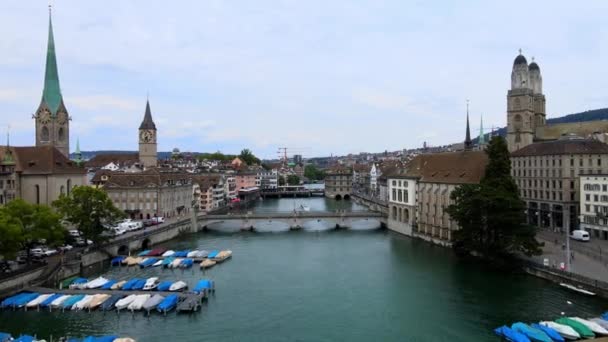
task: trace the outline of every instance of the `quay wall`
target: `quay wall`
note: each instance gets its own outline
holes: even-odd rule
[[[369,210],[379,212],[383,214],[388,216],[388,205],[381,201],[365,196],[356,193],[352,193],[351,198],[355,203],[360,204],[366,206]]]
[[[31,282],[32,282],[38,278],[44,273],[47,268],[45,267],[40,267],[30,271],[18,274],[12,277],[2,279],[0,283],[0,293],[4,293],[13,291],[25,288],[29,286]]]
[[[531,262],[523,267],[524,271],[529,274],[556,283],[565,283],[581,287],[586,290],[596,293],[596,295],[604,298],[608,298],[608,283],[598,280],[593,279],[573,273],[552,268]]]

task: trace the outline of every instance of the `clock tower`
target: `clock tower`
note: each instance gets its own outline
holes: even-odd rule
[[[139,128],[139,161],[145,168],[156,167],[157,165],[157,130],[154,122],[152,118],[149,101],[147,101],[144,118]]]
[[[54,146],[63,154],[69,158],[69,124],[70,118],[62,97],[59,81],[56,55],[50,9],[49,12],[49,17],[48,40],[44,83],[44,87],[41,102],[36,112],[33,116],[35,120],[36,136],[35,135],[36,146]]]

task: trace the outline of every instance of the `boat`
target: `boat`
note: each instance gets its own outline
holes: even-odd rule
[[[90,302],[88,303],[87,308],[90,310],[94,310],[100,306],[107,300],[112,296],[108,294],[96,294]]]
[[[164,261],[165,260],[160,259],[156,261],[152,266],[153,267],[157,267],[162,265]]]
[[[146,255],[152,257],[160,256],[167,251],[165,248],[154,248]]]
[[[212,250],[207,256],[207,258],[212,259],[216,257],[219,253],[221,251],[217,250]]]
[[[146,268],[151,266],[158,261],[158,259],[153,257],[151,257],[144,260],[139,264],[140,268]]]
[[[199,250],[194,250],[189,252],[188,252],[186,256],[188,258],[192,258],[196,257],[197,253],[198,255]]]
[[[175,260],[175,257],[169,256],[171,257],[166,257],[162,262],[162,266],[165,267],[170,267],[171,263]]]
[[[133,258],[126,264],[129,266],[134,266],[142,262],[143,260],[143,258],[141,257],[136,257],[138,258]]]
[[[157,291],[168,291],[173,283],[174,282],[168,281],[162,281],[157,287]]]
[[[129,306],[137,297],[138,296],[134,294],[123,298],[117,301],[114,306],[119,311]]]
[[[13,340],[13,342],[39,342],[42,340],[37,340],[34,336],[28,335],[20,335],[19,337]],[[43,339],[42,341],[44,341]]]
[[[198,294],[199,294],[204,291],[210,291],[214,289],[214,285],[213,281],[209,280],[200,280],[196,285],[192,291]]]
[[[177,266],[180,268],[188,268],[192,267],[193,263],[193,260],[190,258],[185,258],[187,259],[183,259],[181,263]]]
[[[70,309],[72,308],[74,304],[75,304],[81,300],[85,297],[85,295],[79,294],[75,295],[73,295],[68,298],[63,302],[61,306],[63,310]]]
[[[530,342],[530,339],[525,335],[514,330],[505,325],[506,326],[499,327],[495,329],[494,330],[495,334],[509,341],[514,342]]]
[[[173,256],[178,257],[184,258],[188,256],[186,255],[191,251],[189,250],[183,250],[175,252]]]
[[[152,296],[149,294],[140,294],[142,295],[137,295],[137,297],[128,305],[127,309],[131,311],[141,310],[143,306],[143,304]]]
[[[560,283],[559,285],[566,288],[579,293],[591,296],[595,296],[596,294],[593,292],[586,290],[579,286],[579,287],[570,284],[564,283]]]
[[[123,288],[123,286],[128,282],[125,280],[121,280],[123,281],[118,281],[118,282],[112,285],[110,289],[113,290],[118,290]]]
[[[120,266],[125,258],[125,256],[115,256],[111,261],[111,266]]]
[[[136,278],[134,278],[124,283],[121,289],[124,290],[132,290],[132,288],[135,284],[137,282],[142,279]]]
[[[606,313],[603,313],[600,317],[605,320],[608,320],[608,312],[604,312]]]
[[[89,281],[85,278],[76,278],[70,283],[69,288],[72,289],[81,289],[83,285],[87,283]]]
[[[118,282],[115,280],[108,280],[100,289],[104,290],[108,290],[112,289],[112,287]]]
[[[143,287],[143,290],[146,291],[153,290],[157,288],[160,282],[158,277],[152,277],[148,279],[147,279]]]
[[[37,293],[25,293],[24,295],[15,299],[13,303],[13,307],[15,308],[19,308],[23,307],[29,302],[37,298],[41,294]]]
[[[43,294],[25,304],[26,309],[29,308],[35,308],[39,306],[40,304],[54,294]]]
[[[100,307],[100,310],[105,311],[113,310],[115,307],[116,302],[117,302],[125,296],[121,295],[117,294],[118,295],[113,295],[102,303]]]
[[[196,255],[195,257],[198,258],[206,258],[209,253],[208,251],[204,250],[200,250]]]
[[[107,335],[105,336],[96,337],[94,336],[88,336],[83,339],[82,338],[82,342],[114,342],[119,340],[117,335]],[[71,338],[68,342],[72,342]],[[80,340],[77,341],[80,342]]]
[[[0,342],[5,342],[12,341],[14,340],[12,336],[8,333],[2,332],[0,332]]]
[[[164,257],[169,257],[174,255],[175,253],[176,252],[172,250],[168,250],[166,251],[161,255]]]
[[[74,310],[81,310],[85,308],[92,299],[93,299],[94,295],[85,295],[82,299],[75,303],[74,304],[71,309]]]
[[[517,323],[512,324],[512,329],[525,335],[533,342],[552,342],[551,338],[545,334],[542,330],[536,329],[524,323],[520,322],[515,322]]]
[[[544,332],[552,341],[559,342],[565,342],[565,339],[559,333],[559,332],[554,329],[547,326],[534,323],[530,325],[532,328],[540,330]]]
[[[585,325],[590,329],[597,335],[608,335],[608,330],[604,328],[600,325],[592,321],[587,320],[579,317],[569,317],[569,318]]]
[[[148,311],[148,312],[153,309],[157,307],[165,298],[164,296],[157,294],[156,294],[151,297],[143,304],[142,309]]]
[[[144,286],[146,283],[146,279],[140,279],[136,282],[135,282],[131,288],[131,290],[142,290]]]
[[[562,317],[554,321],[557,323],[562,324],[569,326],[575,330],[580,336],[582,338],[592,338],[596,337],[592,330],[585,325],[575,320],[566,317]]]
[[[109,281],[109,280],[103,277],[99,277],[95,279],[90,281],[83,285],[83,288],[88,289],[95,289],[103,286],[103,285]]]
[[[54,301],[64,295],[60,294],[53,294],[42,302],[43,303],[40,303],[39,307],[45,308],[50,306],[52,303]]]
[[[603,328],[608,329],[608,321],[598,317],[599,318],[591,318],[588,320],[596,323],[603,327]]]
[[[80,277],[74,276],[63,280],[60,284],[60,289],[69,288],[69,285],[76,279]]]
[[[149,252],[150,254],[151,250],[145,250],[139,253],[138,254],[139,257],[147,256]]]
[[[161,312],[162,313],[166,313],[170,311],[175,308],[180,297],[176,294],[172,294],[168,296],[157,306],[157,311]]]
[[[135,258],[131,256],[129,256],[124,259],[123,259],[121,263],[124,265],[129,265]]]
[[[581,338],[580,334],[570,326],[550,321],[542,321],[539,323],[541,326],[545,326],[553,329],[557,331],[560,335],[569,340],[576,340]]]
[[[57,308],[62,307],[64,302],[69,298],[72,296],[70,295],[61,295],[61,296],[52,301],[50,305],[51,308]]]
[[[175,292],[176,291],[182,291],[188,288],[187,284],[183,281],[177,281],[170,286],[169,291]]]
[[[215,257],[211,258],[213,260],[217,262],[222,262],[232,256],[232,251],[230,250],[222,250],[224,251],[220,251]]]
[[[175,258],[172,263],[167,266],[169,268],[177,268],[181,263],[183,259],[184,258]]]
[[[208,259],[204,259],[200,264],[200,267],[204,269],[212,267],[215,265],[216,265],[216,261]]]

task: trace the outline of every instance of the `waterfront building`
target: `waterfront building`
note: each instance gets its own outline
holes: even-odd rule
[[[340,165],[336,165],[327,170],[325,176],[325,196],[328,197],[338,199],[349,199],[352,192],[352,182],[353,172],[351,168]]]
[[[380,169],[376,166],[376,163],[373,163],[370,170],[369,177],[369,187],[371,194],[375,196],[378,192],[378,177],[380,177],[381,173]]]
[[[356,189],[356,192],[367,194],[369,193],[370,177],[370,172],[371,168],[369,164],[354,164],[352,167],[352,184],[354,189]]]
[[[558,231],[566,231],[569,224],[570,230],[577,228],[580,209],[579,192],[580,187],[579,176],[583,175],[600,174],[608,173],[608,145],[596,140],[581,138],[573,135],[563,136],[560,140],[540,142],[525,146],[511,154],[512,174],[519,188],[522,199],[526,202],[528,223],[547,229]]]
[[[257,173],[254,171],[246,170],[242,170],[240,171],[239,171],[234,175],[235,177],[236,186],[237,190],[244,189],[252,188],[256,187],[256,183]]]
[[[546,99],[543,93],[540,67],[534,60],[528,65],[527,60],[521,53],[521,49],[519,54],[514,61],[511,76],[511,88],[507,94],[507,140],[509,151],[512,152],[534,143],[539,142],[559,139],[562,135],[573,134],[586,138],[594,137],[603,132],[608,132],[608,121],[604,120],[570,123],[546,124]]]
[[[608,174],[583,174],[580,174],[579,188],[580,194],[580,228],[589,232],[591,236],[599,239],[608,240]]]
[[[484,174],[488,159],[484,151],[469,151],[464,151],[426,154],[418,155],[403,168],[399,168],[387,175],[389,189],[389,213],[388,228],[406,235],[420,238],[438,244],[447,246],[451,245],[453,232],[459,228],[456,222],[451,219],[446,209],[453,202],[450,198],[451,193],[458,186],[464,184],[475,184],[479,183]]]
[[[256,185],[262,190],[276,190],[278,187],[278,170],[274,169],[270,170],[260,169],[257,173],[257,181]]]
[[[205,213],[224,205],[225,199],[224,185],[222,180],[222,176],[217,174],[211,175],[199,175],[193,176],[192,184],[194,200],[200,211]]]

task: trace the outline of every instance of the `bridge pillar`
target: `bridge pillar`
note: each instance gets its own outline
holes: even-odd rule
[[[198,212],[199,208],[198,205],[194,205],[192,206],[191,215],[191,230],[190,228],[191,233],[194,233],[198,232]]]

